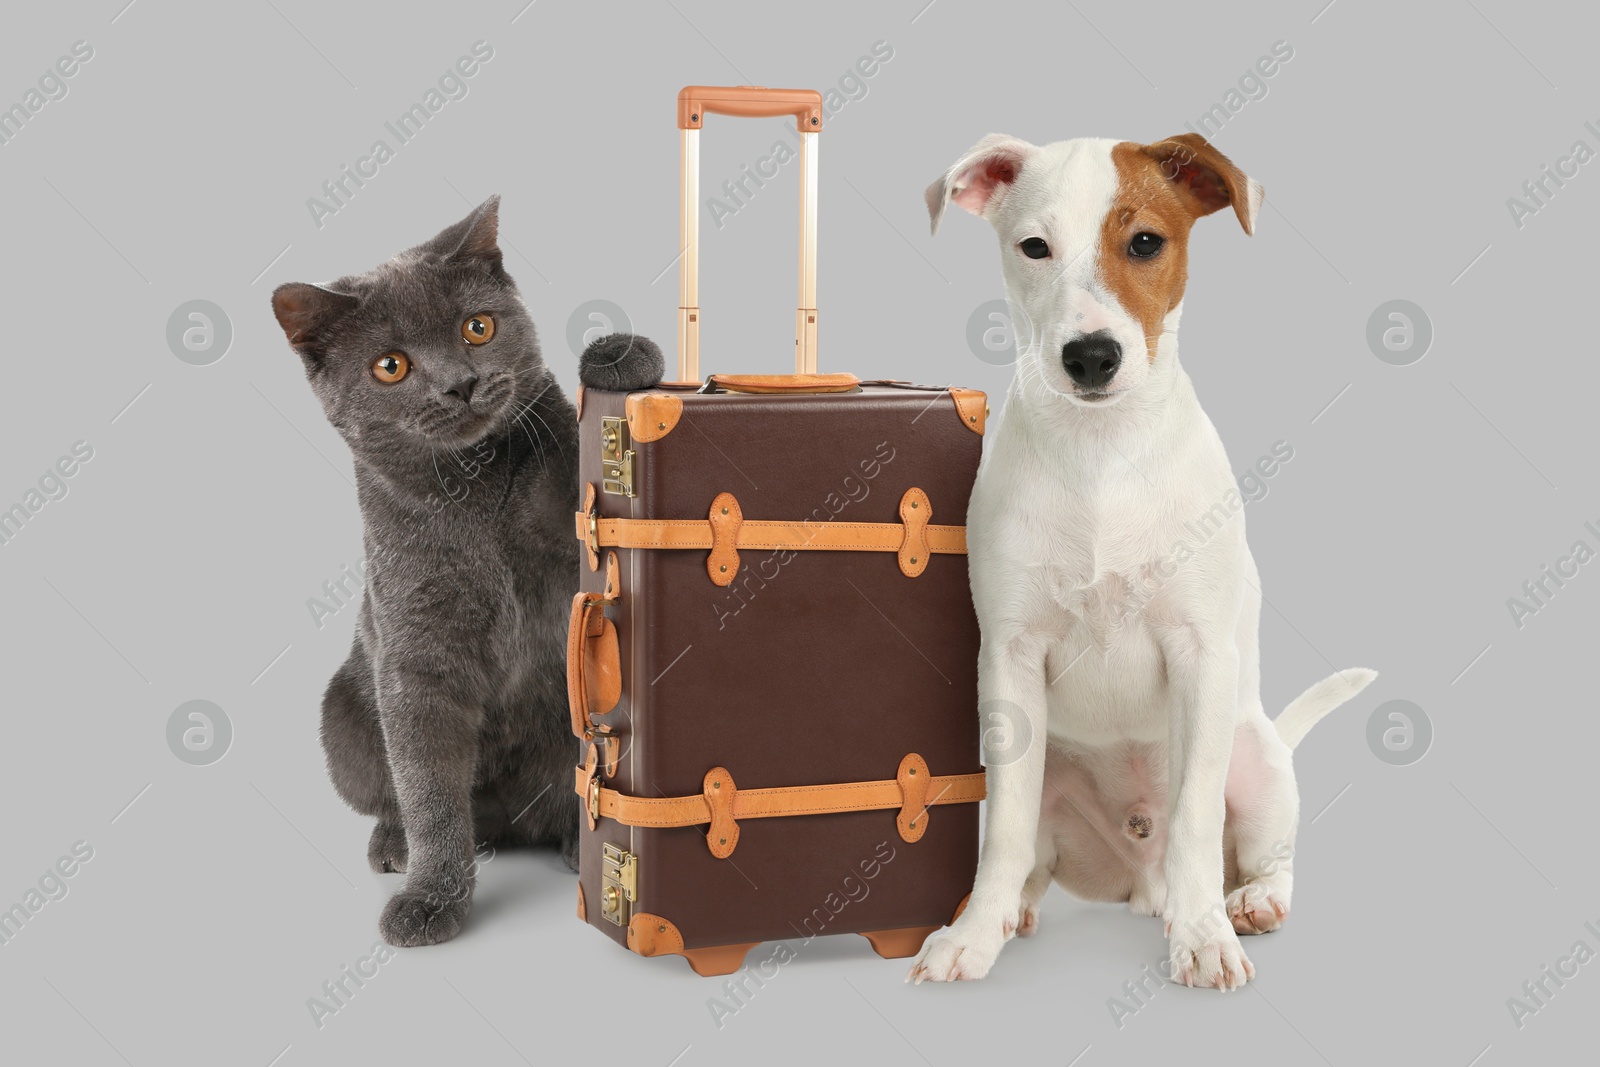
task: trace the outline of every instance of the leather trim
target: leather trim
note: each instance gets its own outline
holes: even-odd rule
[[[708,380],[715,387],[731,392],[758,394],[804,394],[849,392],[858,389],[862,383],[857,376],[847,373],[813,373],[786,375],[711,375]]]
[[[710,580],[718,586],[727,586],[735,580],[740,564],[737,548],[743,520],[742,511],[735,496],[723,491],[713,500],[708,519],[712,542],[706,565]]]
[[[737,790],[730,813],[734,820],[868,810],[902,810],[905,806],[905,792],[898,778],[879,781]],[[596,786],[594,807],[597,815],[630,826],[658,828],[709,824],[712,820],[711,804],[703,794],[683,797],[637,797],[602,786]],[[958,803],[975,803],[985,798],[985,773],[981,771],[970,774],[928,777],[926,807]],[[575,772],[575,794],[589,799],[591,775],[581,766]]]
[[[596,496],[596,491],[593,483],[586,483],[582,510],[576,514],[576,531],[578,539],[585,544],[588,566],[591,572],[598,570],[599,564],[598,550],[600,546],[598,540],[594,535],[595,531],[591,524],[594,516]]]
[[[873,551],[898,553],[906,539],[904,523],[787,522],[771,520],[742,520],[737,537],[737,549],[766,550]],[[595,539],[598,546],[632,549],[709,550],[714,546],[711,524],[704,520],[599,518],[595,519]],[[923,532],[928,551],[934,554],[967,554],[966,527],[928,524]],[[589,518],[580,512],[576,526],[587,538]]]
[[[575,401],[576,415],[581,420],[585,397],[585,386],[581,383],[577,388]]]
[[[930,781],[930,774],[925,760],[919,754],[911,753],[902,759],[897,776],[897,781],[902,793],[902,804],[896,822],[901,838],[910,844],[919,841],[926,831],[928,822],[928,805],[926,799]]]
[[[642,956],[649,957],[682,953],[684,945],[681,935],[674,924],[659,916],[644,912],[635,912],[631,917],[627,930],[627,941],[629,949]]]
[[[986,394],[978,390],[951,387],[949,391],[955,403],[957,412],[966,427],[981,436],[984,432],[988,410]]]
[[[948,925],[953,925],[956,920],[964,913],[970,901],[971,894],[970,892],[961,899],[956,908]]]
[[[904,538],[898,552],[899,567],[906,576],[914,578],[920,576],[928,566],[930,552],[924,532],[933,513],[927,494],[919,488],[912,487],[904,494],[899,506],[899,513],[905,528]]]
[[[577,916],[580,920],[586,921],[587,917],[586,904],[583,887],[580,881],[577,887],[577,908],[576,912]]]
[[[677,395],[662,392],[630,393],[625,400],[625,410],[631,441],[650,443],[662,439],[675,428],[682,413],[682,399]]]
[[[737,846],[740,829],[733,816],[737,789],[730,773],[724,767],[714,767],[706,775],[703,781],[703,795],[710,810],[710,822],[706,837],[707,843],[712,855],[719,859],[725,859],[731,856]]]

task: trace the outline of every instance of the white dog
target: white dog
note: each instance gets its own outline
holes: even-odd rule
[[[1193,220],[1228,206],[1252,233],[1263,190],[1203,139],[1189,134],[1148,145],[1083,138],[1041,147],[993,134],[967,153],[926,194],[935,233],[949,201],[991,222],[999,236],[1008,301],[1018,319],[1019,359],[1002,421],[989,443],[971,502],[969,529],[973,595],[981,626],[980,715],[1020,737],[1015,758],[990,751],[985,838],[972,897],[958,920],[930,936],[907,977],[917,981],[983,978],[1010,936],[1031,933],[1052,877],[1079,898],[1128,903],[1131,911],[1166,919],[1173,981],[1229,990],[1255,974],[1237,935],[1277,930],[1289,912],[1298,800],[1290,750],[1319,718],[1366,687],[1376,673],[1352,668],[1314,685],[1272,722],[1262,710],[1258,659],[1259,576],[1245,539],[1242,503],[1222,444],[1178,361],[1176,335],[1186,277],[1186,242]]]

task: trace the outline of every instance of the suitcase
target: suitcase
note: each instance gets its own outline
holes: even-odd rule
[[[582,812],[578,916],[639,956],[683,955],[701,975],[731,974],[762,941],[784,963],[815,935],[859,932],[885,958],[912,956],[929,933],[959,915],[975,873],[983,779],[976,719],[978,628],[969,592],[964,523],[987,410],[982,392],[816,373],[815,236],[819,92],[690,86],[679,95],[683,201],[677,381],[629,394],[580,389],[580,498],[575,534],[586,545],[569,637],[569,689],[574,731],[586,745],[574,786]],[[800,299],[796,320],[797,375],[698,377],[698,135],[706,114],[796,117],[802,174]]]

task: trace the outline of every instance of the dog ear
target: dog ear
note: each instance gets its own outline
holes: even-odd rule
[[[1008,135],[990,134],[975,145],[940,178],[926,189],[925,198],[929,212],[932,232],[936,234],[946,207],[952,201],[975,215],[986,218],[1015,180],[1025,162],[1036,150],[1036,146]]]
[[[1264,189],[1201,136],[1193,133],[1185,133],[1145,146],[1143,151],[1160,165],[1163,176],[1174,185],[1196,218],[1210,214],[1231,204],[1245,232],[1252,236]]]

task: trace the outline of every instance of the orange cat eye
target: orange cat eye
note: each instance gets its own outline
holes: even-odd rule
[[[465,321],[462,326],[462,336],[469,344],[476,345],[485,344],[493,338],[495,330],[495,325],[492,317],[486,314],[478,314]]]
[[[396,351],[388,353],[378,358],[372,365],[372,374],[379,381],[386,384],[396,384],[407,375],[410,369],[409,359],[404,353]]]

